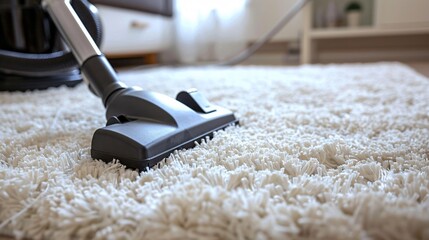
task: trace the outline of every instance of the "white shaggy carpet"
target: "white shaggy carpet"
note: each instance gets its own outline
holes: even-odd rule
[[[140,173],[125,169],[119,164],[108,164],[90,159],[90,140],[95,129],[105,124],[104,110],[100,101],[83,86],[72,89],[61,88],[29,93],[0,93],[0,231],[5,234],[40,239],[318,239],[429,239],[429,80],[400,63],[283,67],[258,67],[162,69],[120,74],[122,79],[171,96],[184,89],[196,87],[215,103],[233,110],[241,121],[241,127],[231,127],[193,149],[176,152],[159,168]]]

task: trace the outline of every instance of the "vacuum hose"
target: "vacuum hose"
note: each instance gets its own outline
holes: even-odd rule
[[[4,50],[0,50],[0,71],[8,74],[12,74],[32,76],[38,75],[40,76],[47,75],[51,75],[52,73],[72,70],[78,67],[76,60],[71,52],[64,50],[52,53],[41,54],[21,53]],[[97,45],[100,45],[102,36],[101,22],[97,13],[97,9],[85,0],[72,0],[71,4],[82,21]]]

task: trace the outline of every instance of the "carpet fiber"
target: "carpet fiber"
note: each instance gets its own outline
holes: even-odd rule
[[[429,239],[429,80],[400,63],[367,64],[288,67],[259,67],[160,69],[144,71],[123,72],[120,76],[126,82],[173,96],[181,90],[196,87],[214,103],[234,110],[242,125],[218,132],[212,140],[205,141],[192,149],[175,152],[160,167],[141,173],[125,169],[118,163],[105,164],[90,158],[90,143],[93,132],[105,124],[104,110],[100,101],[83,86],[72,89],[61,88],[29,93],[0,93],[0,232],[18,237],[67,239],[296,239]]]

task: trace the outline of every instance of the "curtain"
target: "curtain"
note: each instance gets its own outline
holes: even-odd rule
[[[175,28],[175,51],[177,60],[182,63],[191,63],[205,61],[217,61],[226,59],[239,52],[246,46],[246,6],[247,0],[174,0],[175,8],[174,26]]]

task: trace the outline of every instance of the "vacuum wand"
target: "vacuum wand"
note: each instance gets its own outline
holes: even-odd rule
[[[107,102],[110,95],[117,90],[126,88],[125,84],[118,81],[115,72],[105,57],[101,52],[71,5],[69,0],[42,0],[42,6],[49,14],[64,40],[71,50],[77,61],[80,67],[85,80],[94,93],[102,99],[104,104],[107,105]]]

